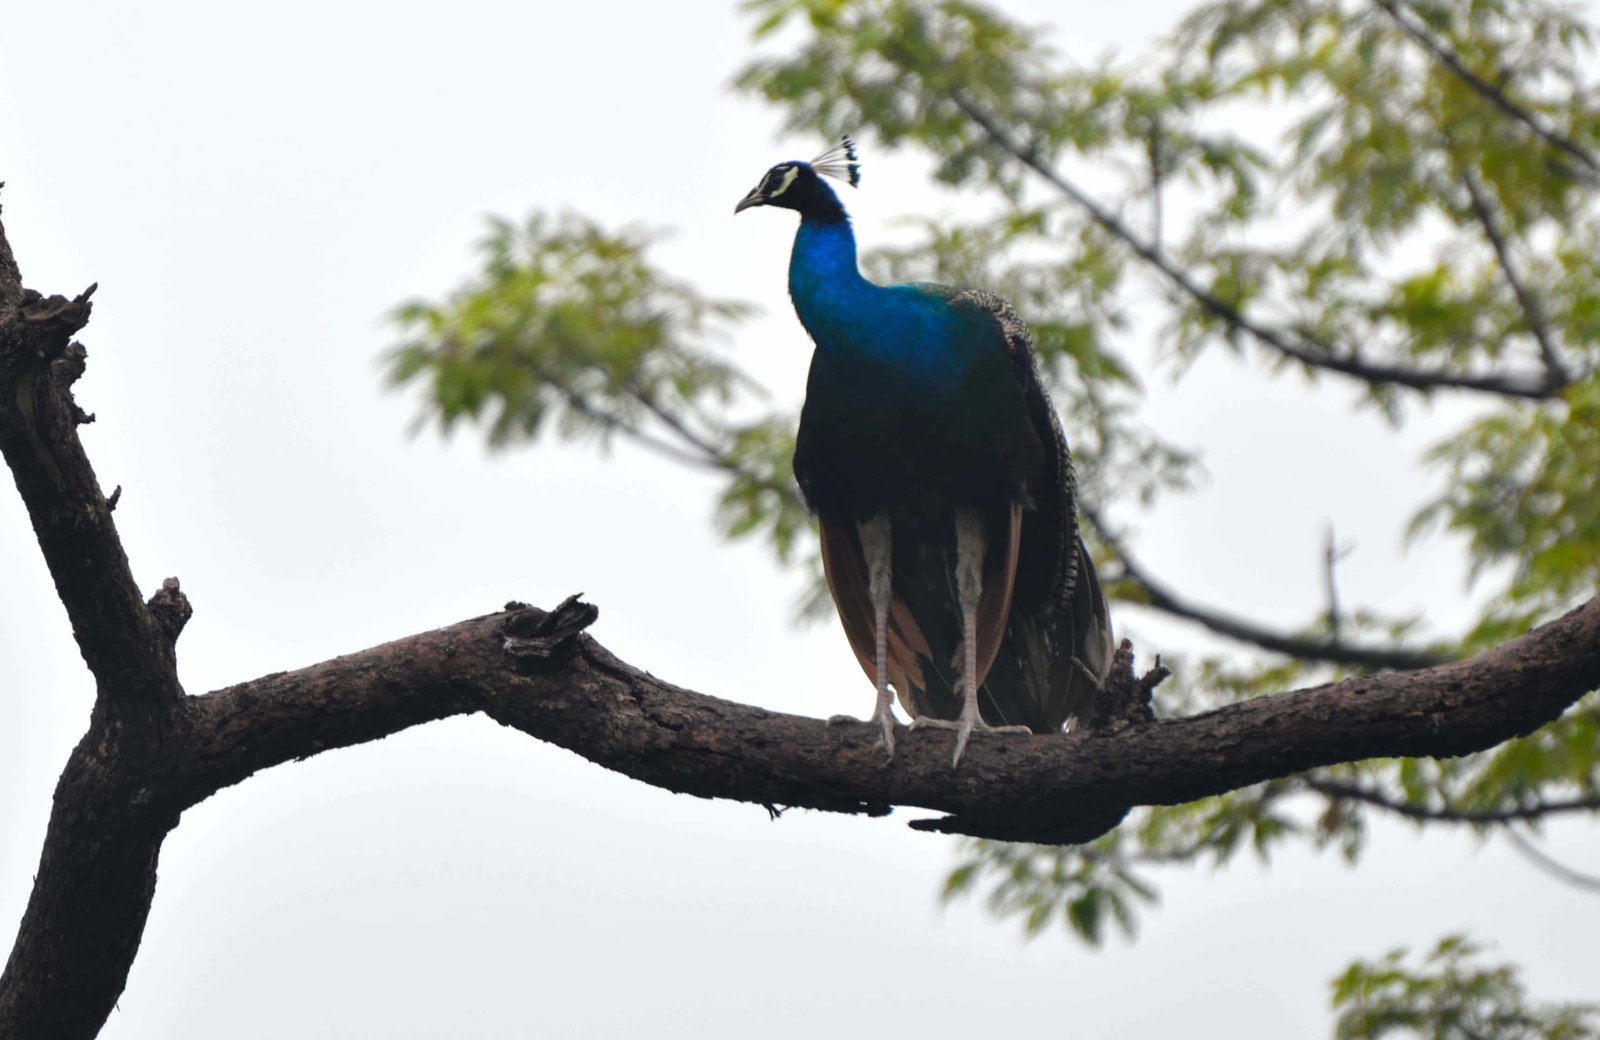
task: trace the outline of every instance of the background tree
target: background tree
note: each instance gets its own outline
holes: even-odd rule
[[[697,293],[666,283],[641,259],[637,239],[609,234],[598,226],[571,218],[565,222],[534,222],[527,230],[502,228],[484,283],[490,290],[475,310],[471,293],[442,306],[416,305],[402,314],[418,334],[410,349],[397,355],[397,364],[434,375],[446,419],[502,399],[514,405],[495,427],[502,439],[538,429],[541,410],[566,420],[569,430],[637,436],[656,435],[656,445],[733,477],[723,504],[728,522],[770,533],[779,547],[803,559],[805,530],[799,523],[783,523],[786,484],[781,467],[787,455],[780,446],[785,424],[766,421],[756,410],[760,403],[735,396],[748,385],[725,361],[706,349],[701,337],[710,322],[734,316],[732,307],[704,302]],[[948,234],[951,246],[937,253],[942,263],[963,263],[985,283],[1004,287],[1018,302],[1039,312],[1036,322],[1060,346],[1059,355],[1073,357],[1079,377],[1102,394],[1076,394],[1075,440],[1081,455],[1098,455],[1102,504],[1114,506],[1118,491],[1144,496],[1184,473],[1183,456],[1134,424],[1126,397],[1131,365],[1124,365],[1119,376],[1108,362],[1106,332],[1129,306],[1116,307],[1115,294],[1129,284],[1113,239],[1100,243],[1106,286],[1097,290],[1108,315],[1100,329],[1063,309],[1064,321],[1051,323],[1049,303],[1061,290],[1048,279],[1066,267],[1075,286],[1096,286],[1095,278],[1083,279],[1082,258],[1038,260],[1056,237],[1051,221],[1065,218],[1027,201],[1028,184],[1005,185],[1016,193],[1010,202],[1023,212],[1003,214],[1004,223]],[[1078,865],[1114,867],[1105,874],[1080,877],[1069,869],[1062,872],[1068,884],[1021,886],[1022,903],[1041,920],[1049,918],[1056,900],[1065,898],[1072,922],[1091,933],[1105,909],[1127,904],[1127,893],[1138,891],[1142,882],[1127,871],[1139,861],[1187,851],[1153,844],[1136,852],[1111,845],[1074,852]],[[1232,821],[1212,802],[1158,824],[1142,823],[1136,833],[1170,838],[1186,826],[1210,852],[1227,852],[1241,836],[1256,837],[1266,849],[1293,823],[1298,805],[1282,800],[1303,780],[1295,780],[1275,796],[1263,788],[1233,798]],[[1364,646],[1353,633],[1357,624],[1332,607],[1323,633],[1290,633],[1295,649],[1331,656],[1343,667],[1366,667],[1380,662],[1362,653],[1394,653],[1386,638]],[[936,48],[941,57],[959,55],[963,19],[970,25],[972,38],[1004,57],[1007,47],[1018,49],[1017,60],[1025,67],[1024,34],[1006,32],[981,11],[954,6],[943,13],[955,17],[957,33]],[[889,50],[918,39],[916,31],[947,32],[949,27],[919,25],[934,9],[895,9],[878,12],[880,25],[890,25]],[[856,47],[855,35],[877,33],[870,21],[850,21],[852,8],[819,7],[813,12],[822,28],[837,30],[832,42]],[[1531,384],[1505,385],[1503,372],[1485,376],[1470,369],[1471,350],[1458,359],[1469,367],[1442,378],[1480,383],[1475,392],[1522,394]],[[1064,862],[1022,852],[1023,860],[1006,864],[1016,879],[1050,878],[1039,871],[1061,870]],[[1134,567],[1129,573],[1129,587],[1167,609],[1184,604]],[[33,324],[73,324],[78,312],[65,300],[39,311],[36,302],[24,316]],[[1236,665],[1227,672],[1240,691],[1278,687],[1291,676],[1236,675]],[[1533,790],[1513,807],[1522,815],[1543,816],[1550,790]],[[875,69],[871,47],[849,56],[847,68]],[[978,75],[980,101],[1006,84],[1007,77],[995,73],[994,83]],[[1203,338],[1206,318],[1228,317],[1207,304],[1190,334]],[[1373,792],[1323,789],[1319,795],[1344,802]],[[1411,808],[1411,812],[1457,814],[1461,806],[1447,803]],[[998,846],[981,853],[986,863],[1001,863],[1000,856],[1019,851],[1013,846]],[[974,265],[1007,258],[1006,249],[1012,250],[1010,271],[994,272]],[[909,250],[885,260],[886,264],[913,265],[923,262]],[[1214,678],[1196,667],[1185,671],[1206,676],[1205,688],[1215,689],[1225,676],[1219,667]],[[509,329],[514,332],[539,329],[540,338],[487,335]],[[1329,829],[1348,841],[1349,825],[1337,817]],[[1259,640],[1284,640],[1266,629],[1246,629]],[[1222,626],[1235,624],[1208,611],[1191,610]],[[1248,301],[1219,295],[1215,299],[1238,310]],[[904,99],[880,92],[880,101],[904,108]],[[805,52],[807,61],[828,57],[826,47]],[[1012,76],[1015,89],[1031,88],[1027,76]],[[1207,212],[1204,198],[1184,201],[1196,211]],[[924,87],[913,77],[906,88],[917,98]],[[1038,279],[1039,295],[1027,296],[1028,279]],[[961,102],[960,92],[941,91],[935,96]],[[1117,450],[1128,451],[1129,464],[1114,464]],[[1269,223],[1268,232],[1294,226],[1292,221]],[[998,68],[1001,63],[985,56],[976,66]],[[1553,783],[1575,783],[1571,773],[1553,777]],[[1592,749],[1592,739],[1574,741],[1579,751]],[[1199,253],[1194,263],[1210,263],[1213,253]],[[618,284],[631,287],[626,295],[609,291]],[[1018,122],[1030,126],[1039,121],[1030,113]],[[747,174],[739,175],[734,192],[742,191]],[[1107,96],[1101,103],[1115,108],[1120,99]],[[960,154],[962,148],[941,149],[940,155]],[[1150,179],[1167,185],[1167,175],[1159,173]],[[1113,189],[1136,181],[1112,180]],[[1435,793],[1457,795],[1439,784]],[[1437,654],[1444,648],[1426,646],[1425,651]],[[1582,362],[1581,348],[1569,363]],[[1332,359],[1354,368],[1347,357]],[[1206,181],[1193,190],[1202,196]],[[524,262],[524,249],[535,262]],[[1149,301],[1134,297],[1147,310]],[[1168,700],[1168,710],[1182,705]],[[1416,657],[1397,663],[1420,663]],[[1359,779],[1382,780],[1377,774]],[[528,251],[527,240],[539,247]]]

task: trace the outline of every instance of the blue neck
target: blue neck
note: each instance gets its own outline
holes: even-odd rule
[[[798,315],[819,346],[826,346],[849,331],[833,328],[869,303],[871,296],[879,287],[867,281],[859,272],[855,239],[849,220],[823,221],[807,216],[802,219],[794,241],[789,271],[789,290]]]
[[[853,372],[865,365],[881,378],[892,378],[905,392],[934,393],[954,387],[970,359],[970,351],[962,351],[946,303],[917,286],[879,286],[865,279],[858,270],[856,244],[849,220],[842,213],[835,219],[804,214],[795,238],[789,272],[789,290],[798,316],[823,356]]]

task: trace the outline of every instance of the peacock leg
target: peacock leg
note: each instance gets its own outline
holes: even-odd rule
[[[957,563],[956,567],[957,587],[963,625],[963,668],[964,702],[958,725],[952,767],[958,765],[973,730],[982,723],[978,705],[977,654],[977,613],[982,591],[982,574],[986,543],[981,517],[975,512],[963,510],[956,514]]]
[[[892,551],[892,526],[887,514],[881,514],[859,525],[860,533],[869,576],[869,591],[874,614],[876,687],[876,707],[872,720],[881,727],[880,743],[891,760],[894,752],[893,727],[887,658],[888,615],[891,599]]]
[[[986,542],[982,517],[977,511],[961,510],[956,514],[956,581],[963,631],[962,649],[963,707],[958,720],[918,717],[913,724],[914,728],[948,728],[957,731],[952,765],[957,767],[973,731],[1008,732],[1031,732],[1024,726],[991,726],[982,719],[978,705],[977,621],[983,586],[982,576]]]
[[[880,514],[858,525],[861,545],[868,572],[869,595],[874,613],[876,692],[876,708],[869,721],[878,724],[881,734],[877,746],[882,747],[891,760],[894,754],[894,721],[891,711],[892,696],[889,686],[887,654],[888,615],[892,596],[892,526],[887,514]],[[855,721],[848,716],[836,716],[828,721]]]

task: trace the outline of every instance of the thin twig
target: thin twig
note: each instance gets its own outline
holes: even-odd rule
[[[1153,246],[1159,250],[1162,246],[1164,231],[1164,205],[1163,192],[1164,188],[1162,140],[1161,124],[1158,119],[1152,126],[1147,142],[1147,152],[1150,168],[1151,182],[1150,186],[1152,211],[1150,240]]]
[[[1513,847],[1529,861],[1542,870],[1566,884],[1586,891],[1600,892],[1600,878],[1578,871],[1559,862],[1513,828],[1508,828],[1503,832]]]
[[[722,466],[726,458],[725,452],[719,447],[691,428],[680,418],[656,402],[654,398],[640,391],[629,389],[630,396],[666,426],[709,459]]]
[[[622,433],[641,446],[679,463],[702,468],[719,468],[714,461],[694,452],[687,451],[646,431],[610,412],[594,407],[582,396],[561,387],[556,387],[571,408],[612,431]]]
[[[1347,553],[1338,548],[1333,525],[1329,523],[1325,530],[1324,567],[1324,580],[1327,603],[1327,621],[1330,641],[1335,644],[1341,643],[1341,616],[1336,579],[1337,564]]]
[[[630,390],[630,395],[666,426],[703,454],[708,464],[715,468],[791,500],[789,504],[798,507],[803,507],[796,493],[797,489],[792,482],[787,483],[775,478],[761,475],[738,463],[723,449],[692,429],[678,417],[646,395]]]
[[[594,405],[585,397],[565,384],[562,380],[536,366],[531,366],[534,375],[542,383],[557,393],[571,409],[610,431],[624,434],[636,443],[673,461],[698,468],[726,469],[716,457],[708,457],[704,451],[690,451],[663,439],[614,413]]]

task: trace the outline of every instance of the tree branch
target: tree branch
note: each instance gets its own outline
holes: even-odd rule
[[[1119,240],[1211,315],[1282,355],[1312,367],[1338,372],[1375,385],[1397,385],[1415,390],[1454,389],[1536,400],[1549,399],[1567,386],[1547,373],[1540,375],[1463,374],[1436,368],[1421,368],[1364,361],[1355,352],[1339,353],[1329,344],[1256,322],[1235,306],[1203,287],[1156,244],[1139,236],[1106,207],[1043,160],[1034,148],[1017,141],[992,115],[958,91],[949,95],[954,104],[986,133],[998,147],[1029,168],[1086,213],[1095,223]]]
[[[803,511],[805,507],[793,482],[783,483],[754,472],[735,461],[723,447],[691,428],[685,420],[647,395],[629,387],[626,391],[628,397],[645,409],[684,444],[679,446],[624,416],[593,403],[548,373],[536,370],[541,381],[560,395],[570,408],[611,432],[620,433],[637,444],[667,459],[690,467],[724,473],[776,493]]]
[[[1469,753],[1535,730],[1600,682],[1600,597],[1534,632],[1470,660],[1413,672],[1371,675],[1242,702],[1196,716],[1129,727],[1110,735],[1023,736],[975,743],[959,770],[949,768],[945,733],[901,729],[894,760],[885,762],[870,725],[841,726],[730,702],[674,686],[616,658],[587,635],[572,633],[556,648],[531,657],[519,651],[519,632],[561,617],[529,608],[514,609],[189,700],[179,752],[179,805],[186,807],[259,769],[384,736],[423,721],[476,711],[656,787],[707,797],[877,815],[898,804],[949,813],[938,829],[966,833],[965,826],[1006,827],[1010,840],[1057,841],[1083,819],[1142,804],[1177,804],[1324,765],[1365,758]]]
[[[71,300],[58,296],[45,297],[22,286],[20,273],[8,244],[0,250],[0,451],[11,471],[82,654],[96,680],[100,711],[175,704],[180,695],[171,640],[164,637],[136,584],[113,521],[111,507],[101,491],[76,430],[88,418],[72,399],[71,387],[84,370],[87,351],[72,338],[89,320],[94,285]]]
[[[1475,825],[1505,824],[1576,812],[1600,812],[1600,797],[1587,797],[1555,801],[1544,801],[1494,810],[1476,810],[1421,805],[1358,785],[1313,776],[1302,779],[1309,789],[1332,799],[1361,802],[1410,819],[1425,822],[1444,822]]]
[[[99,1032],[121,994],[141,939],[155,891],[157,859],[162,841],[178,820],[178,812],[157,791],[158,763],[126,762],[107,752],[106,729],[98,717],[70,757],[56,788],[54,805],[32,891],[0,983],[0,1035],[12,1040],[89,1040]]]
[[[713,469],[720,469],[715,458],[707,458],[697,445],[690,443],[697,451],[688,451],[643,429],[614,413],[594,404],[558,378],[530,363],[530,367],[540,382],[554,390],[572,410],[612,432],[621,432],[643,447],[668,459],[690,467]]]
[[[1306,660],[1374,669],[1410,670],[1438,665],[1453,660],[1449,655],[1427,650],[1402,647],[1382,647],[1346,643],[1339,640],[1318,640],[1292,636],[1226,613],[1192,603],[1155,579],[1135,561],[1095,508],[1080,504],[1080,512],[1095,529],[1098,537],[1118,558],[1125,578],[1138,586],[1144,596],[1142,604],[1180,618],[1195,622],[1218,634],[1271,651]]]
[[[1425,50],[1431,57],[1504,114],[1546,143],[1578,162],[1583,169],[1579,173],[1591,182],[1600,179],[1600,161],[1572,140],[1550,128],[1532,111],[1512,100],[1503,90],[1470,70],[1458,56],[1401,12],[1395,0],[1373,0],[1374,4],[1386,13],[1404,33]]]
[[[72,399],[71,386],[84,371],[86,352],[72,337],[89,319],[92,287],[72,300],[26,290],[8,242],[0,226],[0,453],[10,468],[82,655],[96,681],[97,696],[88,731],[74,750],[59,781],[36,882],[0,986],[0,1037],[93,1036],[121,993],[151,903],[159,843],[178,819],[170,801],[158,795],[165,739],[173,732],[184,693],[176,675],[174,643],[190,610],[174,579],[147,604],[140,595],[105,499],[76,431],[88,418]]]
[[[1584,891],[1600,893],[1600,877],[1578,871],[1563,864],[1542,850],[1532,841],[1512,828],[1507,828],[1503,833],[1513,847],[1526,859],[1544,872],[1566,884]]]
[[[1105,831],[1132,805],[1180,803],[1320,766],[1367,757],[1463,754],[1532,731],[1600,682],[1600,598],[1533,633],[1472,660],[1411,673],[1386,673],[1244,702],[1198,716],[1129,727],[1113,735],[1037,736],[974,743],[959,770],[950,769],[945,734],[902,730],[895,761],[885,763],[869,726],[839,727],[685,691],[626,664],[582,634],[531,658],[514,652],[520,632],[545,622],[545,613],[525,609],[486,617],[189,700],[160,768],[113,775],[103,788],[109,801],[138,790],[149,813],[129,822],[112,812],[92,824],[73,803],[80,781],[72,768],[64,779],[34,898],[0,990],[0,1029],[15,1037],[40,1036],[38,1007],[63,1016],[70,1001],[39,996],[78,975],[113,969],[74,943],[132,951],[149,901],[138,885],[123,884],[112,897],[86,906],[80,893],[102,889],[105,860],[119,864],[119,876],[153,878],[154,850],[179,811],[260,769],[383,736],[431,719],[476,711],[656,787],[708,797],[881,816],[898,804],[937,810],[943,818],[913,823],[921,829],[1041,842],[1083,842]],[[34,950],[51,942],[61,949],[55,974],[39,969]],[[99,842],[99,857],[83,855],[68,830]],[[106,991],[120,992],[126,966]],[[86,882],[62,866],[96,875]]]
[[[1463,171],[1463,179],[1471,208],[1493,249],[1499,266],[1515,297],[1539,349],[1541,358],[1550,379],[1567,385],[1572,381],[1572,374],[1560,357],[1539,301],[1526,286],[1519,273],[1498,220],[1485,192],[1472,171],[1468,169]]]

